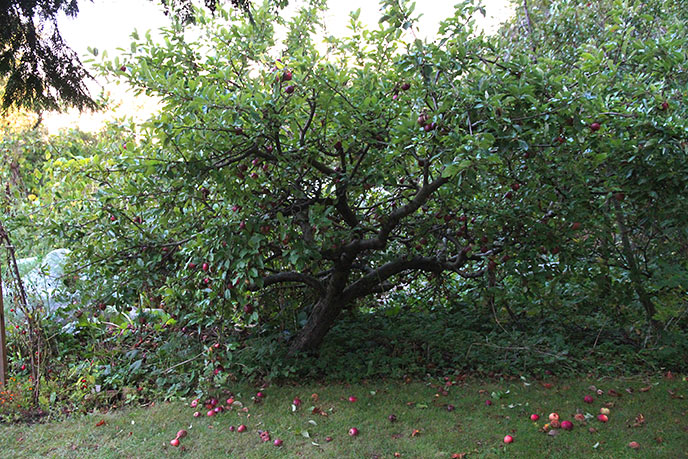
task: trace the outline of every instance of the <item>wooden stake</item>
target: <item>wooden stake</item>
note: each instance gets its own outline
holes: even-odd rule
[[[7,380],[7,363],[6,340],[5,325],[4,304],[2,284],[2,266],[0,263],[0,381],[2,385],[2,390],[6,390]]]

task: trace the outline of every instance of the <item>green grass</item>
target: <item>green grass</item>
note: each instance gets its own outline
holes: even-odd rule
[[[263,403],[255,404],[251,399],[257,390],[246,385],[231,388],[249,411],[232,410],[211,418],[194,418],[187,402],[159,403],[147,408],[130,408],[41,424],[0,426],[0,449],[2,457],[203,457],[259,458],[314,457],[360,458],[393,457],[395,452],[406,458],[449,458],[455,453],[468,453],[465,457],[528,457],[673,458],[688,457],[688,382],[682,379],[640,378],[634,379],[550,379],[553,387],[547,388],[535,381],[514,381],[510,382],[470,380],[450,387],[446,396],[439,393],[442,380],[434,383],[373,382],[359,385],[316,385],[269,387],[264,390],[266,397]],[[609,423],[603,424],[594,419],[584,425],[574,420],[574,431],[560,431],[554,438],[538,430],[550,412],[557,411],[562,419],[571,419],[578,408],[595,415],[605,403],[613,403]],[[282,438],[285,446],[278,448],[271,443],[262,443],[257,433],[259,429],[268,430],[273,438]],[[583,399],[592,383],[606,392],[604,396],[596,396],[593,404],[584,404]],[[182,448],[173,448],[168,443],[182,427],[190,433],[181,441]],[[229,426],[248,425],[246,433],[229,432]],[[298,396],[304,404],[292,413],[291,400]],[[513,435],[515,442],[506,446],[501,439],[507,434]],[[536,424],[528,420],[531,413],[541,414],[541,420]],[[639,427],[632,426],[640,413],[646,421]],[[360,436],[349,437],[349,427],[358,427]],[[642,447],[633,451],[627,444],[636,440]],[[312,413],[313,405],[326,412],[327,416]],[[394,424],[387,419],[392,412],[399,419]],[[619,392],[621,397],[608,395],[609,388]],[[351,394],[359,398],[354,404],[347,400]],[[448,412],[446,404],[455,404],[456,410]],[[484,403],[488,398],[494,402],[490,407]],[[652,388],[644,393],[639,389],[648,386]],[[590,434],[589,427],[598,431]]]

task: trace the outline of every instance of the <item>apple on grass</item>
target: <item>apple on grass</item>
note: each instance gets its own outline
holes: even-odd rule
[[[283,445],[283,441],[280,439],[278,438],[274,440],[274,445],[278,447],[281,447]]]
[[[352,403],[356,402],[357,400],[358,399],[354,396],[349,396],[348,401]]]
[[[509,444],[513,442],[514,440],[514,438],[510,435],[506,435],[503,440],[505,442],[503,443]]]
[[[572,430],[573,428],[573,423],[570,421],[566,420],[561,422],[561,428],[565,430]]]
[[[535,422],[538,421],[540,416],[537,414],[531,414],[530,417],[531,421]]]
[[[594,400],[592,396],[590,395],[586,395],[584,398],[584,402],[587,403],[593,403]]]
[[[353,427],[349,429],[349,435],[352,436],[357,436],[359,433],[358,429],[354,427]]]
[[[241,424],[237,429],[237,432],[241,433],[246,431],[247,429],[246,425]]]
[[[597,419],[601,422],[606,423],[608,420],[608,416],[604,414],[601,414],[597,416]]]
[[[172,440],[170,442],[171,446],[178,447],[180,443],[178,439],[176,438]]]

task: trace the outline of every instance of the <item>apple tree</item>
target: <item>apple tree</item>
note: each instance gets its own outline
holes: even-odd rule
[[[658,236],[648,217],[662,197],[674,197],[686,189],[685,71],[684,24],[658,8],[641,13],[618,3],[600,2],[608,14],[579,13],[571,2],[538,3],[528,15],[528,27],[514,23],[492,38],[475,32],[472,17],[482,9],[468,3],[458,5],[454,15],[443,22],[434,41],[416,39],[412,4],[385,0],[379,29],[368,31],[352,13],[349,37],[318,39],[320,2],[313,2],[288,21],[265,10],[255,11],[255,27],[235,20],[225,11],[212,18],[199,11],[196,28],[170,27],[160,43],[136,36],[130,52],[103,64],[103,69],[161,101],[162,111],[143,126],[123,126],[118,135],[102,143],[103,152],[83,162],[57,165],[96,180],[99,188],[82,213],[62,226],[81,246],[95,301],[122,306],[158,304],[192,322],[250,324],[290,321],[298,331],[290,340],[291,353],[316,350],[341,313],[382,295],[433,279],[466,280],[485,277],[494,285],[498,276],[566,275],[567,267],[596,265],[600,256],[628,274],[635,295],[650,321],[657,312],[638,244],[650,236],[656,254],[667,253],[670,235],[685,237],[685,215],[671,205],[660,209],[672,218]],[[592,29],[609,36],[602,48],[593,45]],[[671,180],[673,195],[656,188],[662,180]],[[277,26],[287,28],[284,39],[275,39]],[[685,258],[674,267],[685,273]],[[652,22],[659,18],[669,34]]]

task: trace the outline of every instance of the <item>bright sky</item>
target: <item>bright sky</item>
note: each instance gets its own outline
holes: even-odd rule
[[[142,34],[149,30],[153,31],[168,24],[168,20],[154,1],[136,0],[95,0],[91,2],[79,2],[80,12],[76,18],[62,17],[58,23],[63,36],[69,45],[83,57],[88,55],[88,47],[97,48],[100,52],[107,51],[110,57],[117,54],[116,48],[127,48],[131,42],[130,34],[136,29]],[[50,133],[56,133],[61,129],[75,127],[88,131],[96,131],[107,121],[123,115],[137,114],[136,120],[143,121],[156,106],[144,97],[135,98],[127,92],[124,86],[105,81],[99,78],[97,82],[88,86],[95,97],[103,86],[110,94],[112,99],[119,102],[119,108],[102,113],[83,114],[73,111],[61,114],[54,113],[44,114],[44,124]],[[329,0],[330,7],[325,19],[326,26],[330,34],[341,36],[346,34],[350,11],[361,9],[360,20],[371,27],[375,27],[380,16],[378,3],[373,0]],[[440,21],[452,14],[454,5],[460,0],[419,0],[415,12],[424,14],[419,23],[421,36],[432,37]],[[509,0],[483,0],[487,15],[484,19],[479,15],[479,26],[488,32],[493,32],[499,24],[511,16],[513,9]],[[286,15],[300,5],[302,0],[291,0]]]

